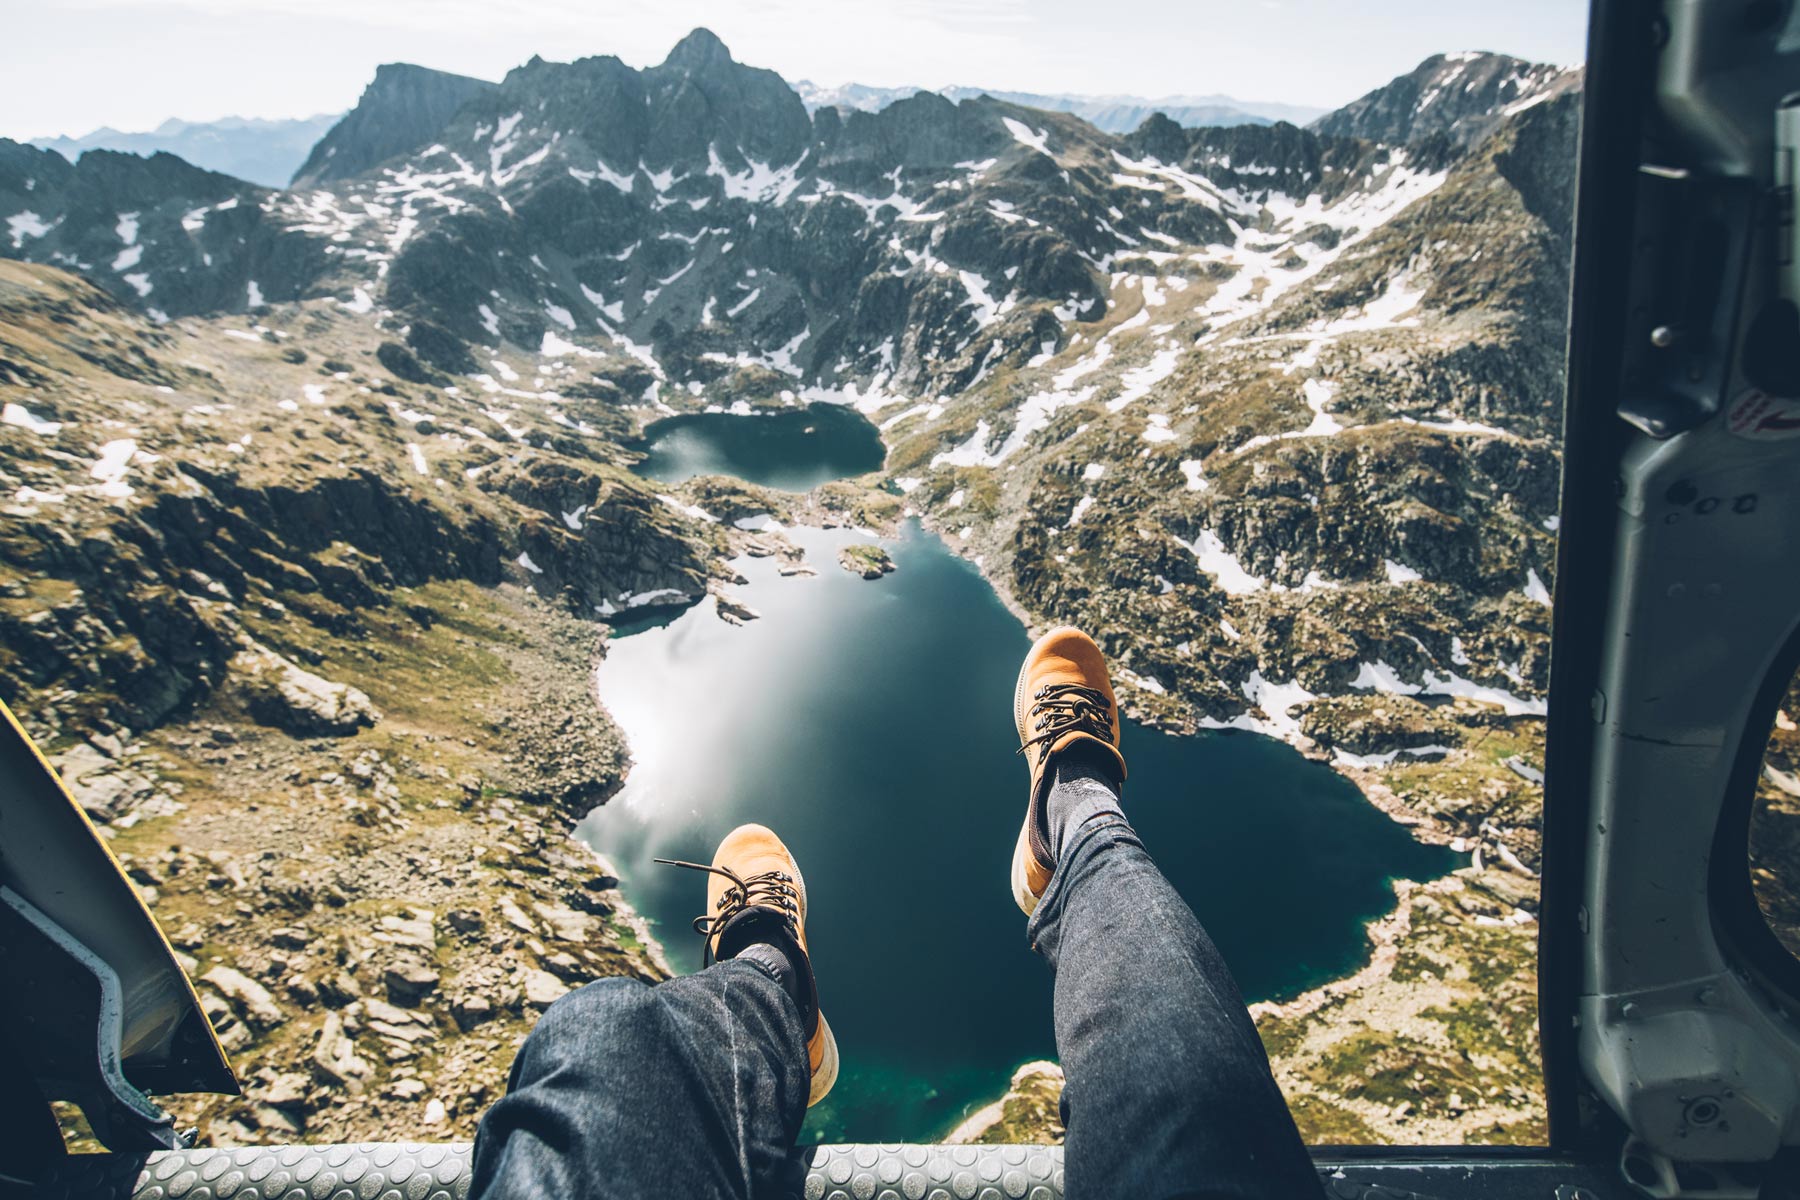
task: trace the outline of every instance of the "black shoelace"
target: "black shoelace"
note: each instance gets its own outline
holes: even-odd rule
[[[1039,746],[1038,764],[1042,765],[1058,739],[1071,732],[1087,733],[1110,745],[1113,741],[1110,704],[1105,694],[1097,689],[1076,684],[1063,683],[1042,686],[1034,694],[1032,712],[1038,716],[1033,728],[1034,734],[1021,745],[1018,752],[1024,753],[1033,746]]]
[[[692,920],[692,928],[705,939],[703,965],[711,965],[717,934],[742,912],[753,907],[772,909],[794,930],[797,926],[799,915],[798,890],[794,876],[782,871],[764,872],[745,878],[725,867],[685,861],[657,858],[654,863],[696,870],[724,876],[734,884],[718,900],[715,912],[699,915]]]

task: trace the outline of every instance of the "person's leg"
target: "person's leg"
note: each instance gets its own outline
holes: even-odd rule
[[[1054,1013],[1058,1050],[1067,1080],[1063,1101],[1067,1194],[1082,1197],[1265,1197],[1276,1200],[1319,1195],[1321,1188],[1231,974],[1192,912],[1163,877],[1129,825],[1119,816],[1099,816],[1069,834],[1048,890],[1028,926],[1029,937],[1055,970]]]
[[[1023,664],[1014,698],[1015,721],[1030,768],[1029,804],[1015,850],[1012,878],[1015,898],[1031,917],[1027,934],[1055,971],[1054,1016],[1058,1048],[1066,1079],[1063,1103],[1066,1194],[1083,1198],[1200,1196],[1278,1200],[1320,1195],[1322,1190],[1230,973],[1194,915],[1154,865],[1119,804],[1127,767],[1119,749],[1118,709],[1103,656],[1087,635],[1066,626],[1040,637]]]
[[[475,1142],[471,1198],[640,1197],[667,1195],[740,1198],[779,1194],[789,1156],[805,1114],[810,1075],[799,1010],[782,985],[755,960],[743,957],[656,985],[618,978],[589,984],[552,1004],[530,1035],[513,1063],[508,1092],[483,1118]]]
[[[484,1116],[475,1141],[471,1198],[692,1196],[737,1198],[786,1195],[800,1190],[799,1167],[790,1155],[808,1107],[828,1093],[838,1069],[837,1047],[820,1007],[805,936],[806,892],[798,867],[779,838],[763,826],[745,825],[726,835],[710,864],[674,863],[708,872],[706,916],[695,923],[706,938],[706,970],[653,986],[623,978],[590,984],[551,1005],[513,1062],[508,1094]]]

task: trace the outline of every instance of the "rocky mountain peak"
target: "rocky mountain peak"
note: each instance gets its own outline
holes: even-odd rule
[[[387,160],[421,149],[469,100],[492,91],[496,85],[483,80],[404,63],[381,64],[355,107],[333,126],[315,146],[293,179],[294,188],[311,187],[360,174]]]
[[[725,43],[709,29],[698,26],[672,48],[662,65],[666,69],[673,69],[691,73],[697,73],[715,70],[736,63]]]
[[[676,47],[662,64],[639,71],[613,56],[588,57],[569,62],[533,61],[508,73],[498,87],[465,106],[451,122],[431,138],[473,166],[484,163],[502,186],[544,172],[586,180],[598,172],[607,178],[628,180],[640,166],[655,179],[704,175],[718,163],[731,172],[743,172],[751,162],[776,168],[797,162],[811,142],[811,121],[802,102],[774,72],[739,64],[715,35],[699,29]]]
[[[811,138],[811,118],[799,97],[776,72],[739,64],[715,34],[698,28],[673,49],[664,63],[643,73],[652,106],[651,148],[644,161],[653,168],[692,162],[701,168],[710,163],[708,147],[717,146],[728,167],[741,170],[749,161],[785,167],[802,157]]]
[[[1536,64],[1502,54],[1478,51],[1431,55],[1412,70],[1314,122],[1308,127],[1318,132],[1397,144],[1415,143],[1440,133],[1465,146],[1482,140],[1507,117],[1580,85],[1580,71],[1549,64]]]

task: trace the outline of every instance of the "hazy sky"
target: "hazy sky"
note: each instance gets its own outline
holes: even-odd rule
[[[704,24],[723,38],[738,60],[820,83],[970,85],[1009,90],[1157,95],[1222,92],[1244,98],[1336,107],[1438,52],[1480,48],[1569,65],[1584,58],[1586,3],[1578,0],[1149,0],[1131,4],[1090,0],[638,0],[630,5],[608,0],[0,0],[0,137],[82,134],[103,124],[130,131],[151,128],[169,116],[205,121],[228,115],[287,117],[342,110],[353,104],[379,62],[404,61],[494,79],[534,54],[561,60],[611,53],[636,66],[654,64],[689,29]]]

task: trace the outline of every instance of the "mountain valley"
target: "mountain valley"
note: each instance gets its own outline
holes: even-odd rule
[[[781,525],[855,526],[875,543],[912,515],[973,563],[1027,628],[1074,621],[1101,640],[1134,718],[1179,735],[1277,737],[1334,766],[1376,806],[1469,864],[1400,893],[1358,976],[1258,1007],[1258,1022],[1305,1134],[1317,1142],[1542,1139],[1533,985],[1542,723],[1557,509],[1563,342],[1580,73],[1489,55],[1444,55],[1315,123],[1188,127],[1154,115],[1126,135],[1001,99],[919,93],[872,111],[817,106],[701,29],[642,72],[611,58],[528,62],[494,85],[415,67],[390,69],[316,146],[293,189],[268,189],[161,155],[55,153],[0,140],[0,625],[0,686],[108,834],[207,992],[247,1081],[247,1097],[178,1102],[211,1141],[468,1135],[533,1013],[567,985],[607,973],[659,978],[668,966],[610,869],[564,835],[624,781],[631,753],[588,679],[614,628],[713,601],[728,620],[740,555],[816,571]],[[664,484],[638,474],[650,425],[691,414],[766,420],[815,403],[866,417],[886,449],[880,469],[794,493],[714,474]],[[1050,1137],[1039,1070],[970,1137]]]

